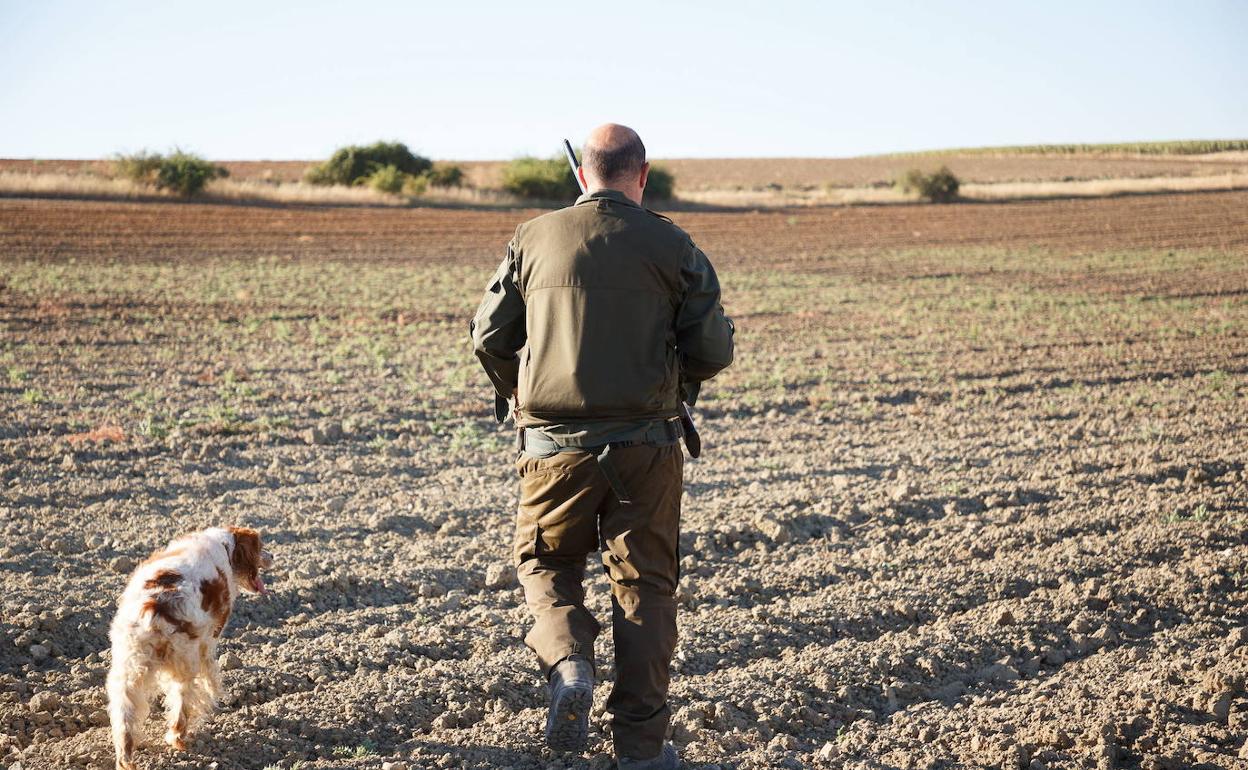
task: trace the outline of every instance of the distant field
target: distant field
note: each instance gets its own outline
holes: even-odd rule
[[[1218,140],[1187,140],[1089,144],[1085,143],[1025,145],[949,149],[906,153],[889,153],[895,156],[932,155],[1007,154],[1023,154],[1136,155],[1194,155],[1225,152],[1248,151],[1248,140],[1242,139]]]
[[[655,161],[675,174],[677,194],[722,191],[820,192],[850,188],[887,188],[907,168],[946,165],[965,183],[1076,182],[1099,180],[1139,180],[1143,178],[1208,177],[1248,174],[1248,149],[1199,155],[1185,154],[1164,155],[1097,152],[1071,152],[1073,145],[1059,145],[1048,155],[1027,155],[1025,147],[1005,147],[996,153],[989,149],[949,151],[929,154],[839,158],[671,158]],[[231,180],[244,181],[297,182],[311,161],[217,161],[230,170]],[[98,160],[0,160],[0,172],[46,173],[107,173],[110,163]],[[482,188],[499,187],[499,174],[506,161],[451,161],[463,166],[469,185]],[[1156,142],[1153,146],[1168,146],[1170,142]]]

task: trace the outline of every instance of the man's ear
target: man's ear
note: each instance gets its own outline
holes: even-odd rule
[[[578,166],[575,173],[580,182],[582,189],[588,190],[589,188],[585,175],[583,166]]]
[[[650,169],[650,164],[647,162],[642,165],[639,185],[641,189],[644,189],[648,180],[648,173]]]

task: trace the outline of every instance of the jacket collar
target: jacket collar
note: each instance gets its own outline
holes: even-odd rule
[[[639,205],[627,197],[622,192],[610,189],[600,189],[590,193],[582,194],[576,201],[576,205],[596,200],[607,200],[636,208],[641,208]]]

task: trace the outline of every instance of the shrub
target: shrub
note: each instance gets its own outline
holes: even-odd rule
[[[304,180],[310,183],[321,185],[349,185],[361,183],[380,167],[392,166],[399,172],[415,176],[425,173],[433,166],[429,159],[413,154],[404,144],[397,142],[378,142],[365,146],[349,146],[337,149],[328,160],[305,171]]]
[[[549,200],[562,200],[574,198],[579,194],[579,187],[571,169],[564,157],[560,156],[552,159],[525,157],[511,161],[503,170],[502,179],[503,188],[507,191],[525,198]]]
[[[652,200],[668,200],[673,197],[675,182],[673,174],[663,168],[652,165],[649,172],[646,187],[643,194],[645,199]]]
[[[150,184],[160,189],[170,190],[185,196],[192,196],[200,193],[211,180],[228,176],[227,170],[196,155],[176,150],[167,156],[145,151],[130,155],[118,155],[114,161],[114,171],[116,175],[141,184]]]
[[[441,187],[459,187],[463,185],[464,173],[462,168],[456,165],[442,165],[434,167],[425,173],[424,177],[430,186]]]
[[[402,186],[402,192],[407,195],[412,196],[418,196],[422,195],[426,192],[429,185],[429,179],[427,175],[414,176],[410,175],[404,175],[404,180]]]
[[[144,150],[130,155],[118,154],[113,161],[114,175],[142,184],[154,184],[162,159],[161,155]]]
[[[195,155],[176,150],[172,155],[161,159],[155,183],[158,188],[171,190],[185,196],[192,196],[200,193],[209,181],[228,176],[228,171]]]
[[[406,181],[412,177],[406,174],[393,165],[377,166],[366,179],[368,185],[375,190],[385,193],[396,194],[403,190]]]
[[[933,172],[927,173],[917,169],[912,169],[908,171],[898,180],[897,185],[904,193],[917,192],[921,198],[936,203],[944,203],[951,202],[957,199],[960,185],[960,181],[945,165]]]

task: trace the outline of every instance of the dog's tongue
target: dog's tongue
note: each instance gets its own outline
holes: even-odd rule
[[[252,582],[253,587],[257,593],[263,595],[269,593],[261,577],[257,575]]]

